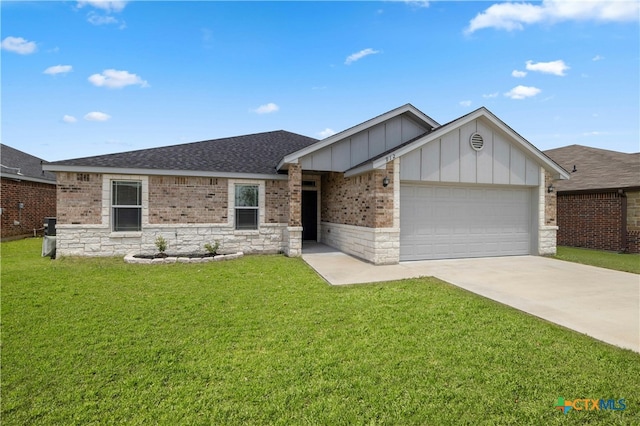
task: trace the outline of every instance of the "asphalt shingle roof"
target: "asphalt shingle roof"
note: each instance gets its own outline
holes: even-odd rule
[[[43,160],[37,157],[3,144],[0,144],[0,162],[4,167],[0,169],[3,174],[17,175],[18,169],[23,177],[28,178],[34,178],[48,180],[52,181],[53,184],[57,181],[54,173],[43,171],[42,166]]]
[[[572,145],[549,150],[543,152],[570,173],[570,180],[555,181],[556,191],[567,191],[613,189],[640,187],[640,153],[625,153],[577,145]]]
[[[59,161],[49,163],[53,165],[119,168],[172,170],[259,174],[276,174],[279,161],[287,154],[297,151],[319,141],[313,138],[281,130],[276,131],[197,142],[104,155]]]

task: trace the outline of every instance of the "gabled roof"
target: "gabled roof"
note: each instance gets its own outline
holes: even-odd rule
[[[9,178],[56,184],[56,178],[54,174],[43,170],[43,164],[44,160],[6,145],[0,143],[0,176]]]
[[[625,153],[578,145],[568,146],[544,151],[543,152],[571,173],[571,180],[559,182],[555,185],[557,192],[566,191],[578,191],[612,189],[640,187],[640,153]]]
[[[314,144],[297,151],[289,153],[282,159],[278,165],[278,169],[286,168],[286,164],[297,163],[299,158],[324,148],[330,145],[350,137],[364,130],[368,129],[393,118],[405,114],[409,116],[416,121],[424,124],[430,128],[438,127],[439,123],[434,120],[412,105],[408,103],[364,122],[319,141]]]
[[[554,179],[569,179],[569,173],[515,131],[486,108],[482,107],[441,126],[437,127],[414,139],[387,151],[345,172],[345,176],[351,176],[363,173],[367,171],[384,167],[388,161],[406,154],[421,147],[426,144],[443,136],[452,130],[482,117],[516,141],[523,150],[538,160],[545,169],[553,174]]]
[[[113,154],[82,158],[54,162],[47,165],[45,169],[55,171],[77,171],[107,173],[164,174],[177,171],[189,175],[234,176],[251,175],[264,177],[277,174],[276,166],[281,158],[287,154],[298,150],[317,142],[316,139],[283,130],[176,145],[139,150]]]

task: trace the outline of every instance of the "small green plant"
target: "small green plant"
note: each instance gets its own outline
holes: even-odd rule
[[[207,251],[209,254],[213,255],[217,254],[217,251],[219,247],[219,243],[218,241],[214,241],[216,242],[212,245],[208,243],[204,245],[204,247]]]
[[[161,236],[158,236],[155,241],[155,244],[159,252],[159,253],[164,254],[165,250],[166,251],[168,243],[167,242],[165,238]]]

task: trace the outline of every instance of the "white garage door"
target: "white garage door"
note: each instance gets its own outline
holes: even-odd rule
[[[531,237],[531,190],[520,188],[433,186],[402,184],[401,188],[400,205],[400,260],[414,260],[517,255],[525,255],[530,253]]]

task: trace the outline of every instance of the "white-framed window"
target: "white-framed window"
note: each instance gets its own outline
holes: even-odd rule
[[[111,220],[113,232],[134,232],[141,231],[142,217],[142,181],[114,180],[111,183]]]
[[[235,212],[235,230],[257,230],[259,222],[259,185],[251,184],[235,184],[235,202],[234,206]]]

